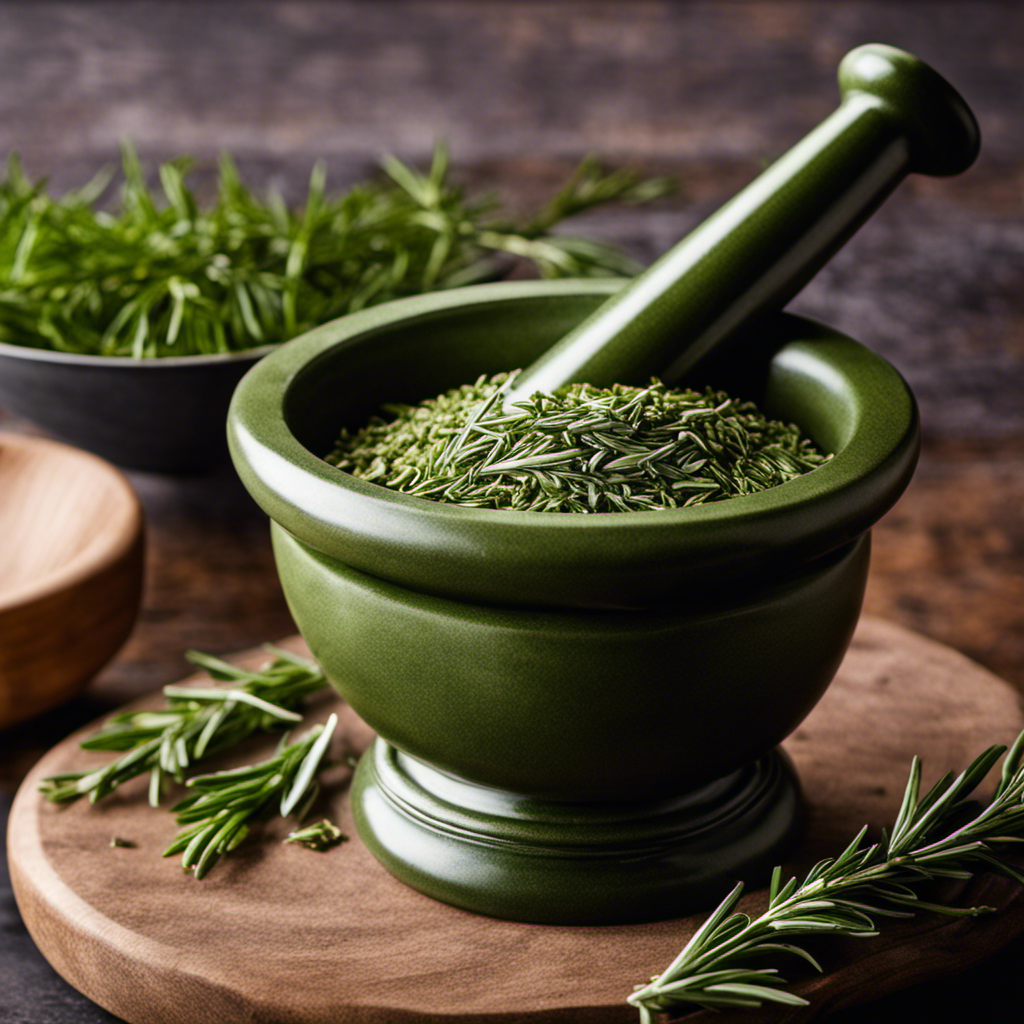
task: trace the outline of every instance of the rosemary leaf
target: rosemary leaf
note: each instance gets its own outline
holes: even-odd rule
[[[234,689],[228,690],[213,690],[169,685],[165,687],[163,693],[170,698],[184,698],[195,702],[216,701],[227,703],[244,703],[271,716],[287,722],[296,722],[301,721],[302,716],[270,703],[243,690]]]
[[[296,770],[294,779],[289,788],[282,792],[280,812],[283,817],[291,813],[310,787],[330,740],[337,717],[332,715],[330,730],[325,729],[311,746],[305,757]]]
[[[268,648],[274,657],[257,671],[247,670],[196,651],[185,656],[217,679],[233,683],[229,690],[168,686],[163,689],[169,706],[161,711],[127,712],[113,716],[95,733],[80,744],[84,749],[128,751],[102,768],[58,774],[44,779],[39,789],[50,801],[67,802],[88,794],[91,803],[98,801],[135,776],[150,772],[149,803],[157,807],[162,795],[162,781],[164,774],[182,783],[186,769],[209,755],[235,745],[256,732],[272,730],[302,719],[296,711],[307,696],[327,686],[326,678],[317,664],[276,648]]]
[[[737,884],[664,972],[637,988],[626,1000],[640,1011],[641,1024],[651,1024],[657,1014],[676,1008],[755,1008],[767,1002],[806,1005],[805,999],[770,986],[785,984],[780,976],[749,964],[752,958],[782,954],[798,956],[820,972],[821,967],[806,949],[777,938],[830,933],[866,938],[879,934],[873,919],[883,917],[907,917],[923,911],[967,918],[993,911],[987,906],[957,907],[921,898],[918,887],[942,878],[968,879],[982,871],[997,871],[1024,884],[1024,874],[995,854],[1000,845],[1024,841],[1024,769],[1020,765],[1024,739],[1023,731],[1007,754],[1005,746],[989,747],[956,779],[947,773],[924,797],[920,796],[920,759],[913,759],[901,809],[886,841],[865,845],[867,830],[863,828],[840,855],[817,863],[802,882],[793,877],[781,886],[781,867],[773,871],[767,911],[754,919],[733,910],[743,888]],[[1001,780],[990,802],[979,811],[966,801],[1002,755]],[[969,806],[973,814],[964,821]]]
[[[182,851],[183,846],[182,866],[200,880],[223,855],[236,848],[249,831],[252,821],[279,800],[291,806],[298,802],[315,783],[315,774],[321,766],[338,721],[336,714],[332,714],[323,726],[314,726],[301,740],[282,746],[271,758],[245,768],[241,776],[237,769],[197,776],[188,781],[189,788],[195,791],[177,803],[172,809],[180,826],[186,826],[162,854],[166,857]]]

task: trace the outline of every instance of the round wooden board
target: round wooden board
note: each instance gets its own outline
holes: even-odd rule
[[[199,1024],[241,1020],[279,1024],[346,1024],[350,1022],[587,1022],[636,1021],[636,1012],[623,1002],[634,985],[667,966],[700,921],[697,917],[637,926],[593,928],[534,926],[481,917],[434,902],[390,878],[355,837],[347,802],[348,767],[329,768],[321,807],[353,838],[325,855],[280,842],[289,826],[278,818],[198,882],[158,855],[176,832],[171,815],[148,808],[141,778],[98,805],[49,805],[36,792],[43,776],[105,759],[79,751],[76,733],[46,755],[24,782],[12,809],[8,839],[13,888],[28,928],[45,956],[72,985],[131,1024]],[[813,714],[786,744],[802,779],[811,815],[794,870],[840,850],[864,822],[877,829],[891,821],[898,808],[910,760],[916,752],[924,758],[926,782],[948,768],[960,769],[991,742],[1010,743],[1024,723],[1016,695],[1007,685],[950,649],[878,620],[864,619],[837,679]],[[998,907],[1002,913],[964,920],[929,915],[888,925],[877,939],[823,941],[816,947],[827,972],[808,977],[795,962],[784,971],[812,1006],[744,1014],[742,1020],[804,1020],[979,961],[1024,929],[1024,896],[1015,884],[987,875],[944,895]],[[373,734],[332,696],[313,709],[318,718],[341,706],[343,733],[336,755],[363,750]],[[246,748],[240,761],[269,754],[273,739]],[[750,893],[743,906],[755,911],[764,905],[764,893]],[[133,840],[135,848],[110,847],[113,835]],[[686,1018],[691,1024],[713,1019],[702,1012]],[[302,650],[295,637],[285,645]]]

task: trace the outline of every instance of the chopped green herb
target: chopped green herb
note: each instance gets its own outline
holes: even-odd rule
[[[306,827],[290,833],[283,842],[288,843],[297,843],[318,852],[324,852],[349,839],[338,826],[329,820],[325,818],[320,821]]]
[[[54,200],[45,192],[45,182],[30,182],[15,156],[0,187],[0,342],[74,353],[144,358],[230,352],[283,341],[342,314],[404,296],[471,283],[495,276],[510,257],[528,260],[546,277],[633,274],[640,268],[613,245],[551,233],[553,226],[567,217],[607,202],[643,202],[669,190],[665,179],[642,180],[627,171],[605,173],[589,159],[543,210],[519,223],[501,217],[492,198],[468,198],[450,181],[447,152],[439,146],[425,175],[390,157],[382,163],[387,179],[359,185],[334,197],[327,194],[324,167],[314,167],[303,208],[290,210],[278,193],[259,199],[244,186],[230,157],[222,157],[216,202],[203,209],[187,184],[188,160],[165,163],[158,169],[163,197],[151,194],[133,148],[124,146],[120,208],[107,213],[97,206],[111,178],[105,173],[78,191]]]
[[[384,410],[392,419],[377,417],[355,433],[344,431],[326,461],[356,476],[420,497],[473,507],[525,511],[592,513],[680,508],[760,491],[794,478],[828,460],[794,425],[767,418],[752,402],[741,402],[720,391],[674,390],[654,379],[647,387],[571,385],[550,396],[539,393],[503,413],[501,400],[515,374],[499,374],[453,390],[415,406],[389,405]]]

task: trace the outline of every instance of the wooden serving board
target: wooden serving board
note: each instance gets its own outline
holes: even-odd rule
[[[289,824],[275,819],[198,882],[158,855],[176,831],[171,816],[146,805],[145,780],[137,780],[98,805],[53,806],[37,795],[38,783],[48,775],[105,759],[79,751],[76,733],[47,754],[26,779],[12,809],[8,839],[13,885],[26,925],[45,956],[72,985],[131,1024],[199,1024],[242,1020],[272,1024],[451,1022],[594,1024],[636,1021],[636,1012],[623,1002],[635,985],[667,966],[700,921],[699,917],[642,925],[595,928],[536,926],[481,917],[435,902],[392,879],[361,845],[351,824],[343,753],[363,750],[373,734],[349,709],[330,696],[313,709],[316,718],[340,708],[342,735],[333,751],[342,761],[325,773],[326,793],[314,814],[328,813],[352,839],[325,854],[281,843]],[[991,742],[1010,743],[1024,723],[1016,695],[1007,685],[950,649],[878,620],[865,618],[835,682],[813,714],[786,744],[800,774],[810,808],[809,825],[793,869],[838,852],[865,822],[877,829],[891,821],[898,808],[911,757],[922,754],[927,782],[948,768],[960,769]],[[805,1020],[977,962],[1024,930],[1024,892],[1006,879],[985,876],[943,894],[949,898],[994,906],[1002,912],[973,920],[924,915],[911,922],[890,922],[874,940],[822,940],[814,947],[827,973],[811,976],[795,960],[782,971],[811,1003],[809,1009],[689,1016],[688,1022]],[[238,761],[268,755],[274,741],[259,740]],[[751,893],[743,906],[756,912],[765,905],[764,893]],[[111,848],[113,835],[133,840],[135,848]],[[302,650],[295,637],[285,645]]]

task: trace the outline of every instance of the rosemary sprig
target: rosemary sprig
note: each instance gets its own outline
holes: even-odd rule
[[[805,1006],[807,1000],[779,988],[786,983],[775,968],[753,965],[777,954],[792,954],[822,970],[811,954],[790,940],[801,935],[837,934],[867,938],[877,934],[875,917],[907,918],[922,910],[955,916],[974,916],[994,909],[982,906],[961,908],[920,899],[916,888],[939,878],[965,880],[982,871],[995,870],[1024,884],[1024,875],[996,855],[996,848],[1024,841],[1024,770],[1020,766],[1024,743],[1023,731],[1004,758],[1000,780],[990,803],[967,818],[969,797],[1006,750],[1005,746],[991,746],[955,779],[948,772],[921,798],[921,763],[914,757],[902,805],[892,829],[875,843],[866,842],[866,826],[839,856],[818,862],[801,883],[794,877],[781,885],[781,869],[777,867],[771,880],[768,909],[755,919],[733,910],[744,887],[739,883],[702,925],[667,969],[628,996],[628,1002],[639,1009],[641,1024],[652,1024],[656,1014],[674,1007],[753,1008],[768,1002]]]
[[[500,217],[492,198],[468,196],[450,181],[447,151],[438,145],[429,171],[421,173],[390,156],[382,162],[386,179],[362,184],[334,196],[328,195],[323,165],[314,167],[303,207],[292,211],[275,191],[261,201],[244,186],[229,155],[222,157],[216,201],[204,209],[187,183],[187,159],[160,165],[161,197],[151,192],[132,146],[125,144],[122,160],[123,184],[119,209],[108,213],[96,207],[112,177],[105,173],[83,188],[55,200],[45,192],[45,182],[30,182],[15,155],[0,186],[0,341],[85,354],[151,357],[227,352],[283,341],[339,315],[394,298],[471,283],[496,275],[496,264],[511,256],[532,262],[544,277],[633,274],[639,267],[613,245],[554,234],[551,229],[565,218],[608,202],[643,202],[670,189],[667,179],[642,180],[627,171],[605,174],[593,160],[585,162],[562,191],[537,214],[520,223]]]
[[[182,831],[163,853],[164,858],[182,852],[182,866],[200,880],[222,855],[235,849],[249,833],[251,822],[277,800],[282,817],[294,813],[300,822],[320,792],[315,775],[323,761],[338,720],[333,713],[324,725],[314,726],[301,740],[288,744],[284,736],[274,756],[256,764],[194,777],[186,784],[194,791],[171,808]]]
[[[207,672],[213,679],[231,683],[229,687],[164,686],[167,707],[161,710],[126,712],[113,717],[80,745],[87,750],[128,751],[99,769],[61,773],[44,779],[39,789],[48,799],[64,803],[86,795],[94,803],[109,794],[125,782],[145,772],[150,772],[149,803],[155,807],[160,803],[165,775],[182,783],[186,769],[206,757],[238,743],[254,733],[293,725],[303,717],[296,712],[307,696],[328,686],[323,672],[315,663],[284,650],[268,646],[274,657],[258,670],[247,670],[194,650],[186,654],[187,659]]]
[[[785,482],[827,461],[794,425],[768,419],[752,402],[740,402],[719,391],[672,390],[656,379],[647,387],[572,385],[552,396],[539,393],[515,405],[515,413],[503,413],[500,400],[515,375],[503,374],[452,390],[417,406],[391,405],[385,408],[393,419],[374,418],[358,433],[344,431],[327,461],[350,473],[417,496],[474,507],[543,512],[611,512],[679,508],[751,493]]]

